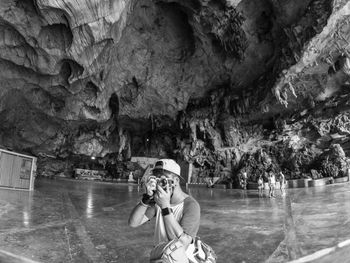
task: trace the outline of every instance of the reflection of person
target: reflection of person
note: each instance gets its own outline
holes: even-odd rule
[[[150,262],[163,262],[162,259],[166,262],[178,262],[185,263],[189,262],[188,257],[190,257],[194,251],[194,245],[192,242],[196,236],[199,228],[200,220],[200,206],[196,200],[182,191],[180,184],[180,167],[174,160],[168,159],[162,159],[157,161],[153,170],[152,175],[146,184],[146,192],[141,200],[131,212],[128,224],[132,227],[137,227],[155,217],[155,246],[151,252]]]

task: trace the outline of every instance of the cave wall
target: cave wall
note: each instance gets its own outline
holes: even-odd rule
[[[73,156],[91,156],[108,159],[128,160],[133,154],[154,157],[170,157],[196,163],[198,169],[204,165],[209,169],[238,172],[248,169],[245,164],[249,158],[263,160],[267,154],[271,160],[281,146],[299,151],[305,147],[314,151],[313,160],[321,157],[320,153],[338,144],[348,153],[347,102],[350,69],[348,23],[349,3],[341,0],[276,1],[272,0],[255,1],[251,0],[224,1],[220,0],[172,1],[131,0],[103,1],[90,0],[79,3],[69,0],[50,1],[44,0],[3,0],[0,5],[0,145],[5,148],[65,161]],[[285,162],[271,161],[275,170],[297,168],[283,166]],[[284,159],[292,158],[287,153]]]

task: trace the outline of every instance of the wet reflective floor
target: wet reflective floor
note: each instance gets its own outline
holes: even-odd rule
[[[153,221],[136,229],[128,228],[127,222],[130,211],[138,201],[142,193],[138,187],[133,185],[122,185],[58,179],[54,180],[41,179],[36,181],[35,192],[0,189],[0,262],[23,262],[18,259],[10,261],[11,255],[42,262],[147,262],[149,252],[153,244]],[[350,184],[344,184],[311,188],[289,189],[283,198],[277,190],[277,197],[272,199],[258,197],[257,191],[251,190],[245,192],[240,190],[200,189],[190,189],[189,193],[197,199],[201,206],[201,225],[198,233],[202,240],[211,245],[218,255],[218,262],[287,262],[335,245],[350,238]],[[347,262],[336,257],[350,254],[350,249],[344,248],[338,254],[330,255],[323,262]]]

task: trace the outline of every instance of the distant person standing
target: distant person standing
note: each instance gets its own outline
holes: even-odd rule
[[[285,196],[285,190],[286,182],[284,174],[283,174],[281,170],[279,174],[280,176],[279,175],[280,189],[282,197],[284,194]]]
[[[258,191],[259,197],[263,197],[263,188],[264,188],[263,184],[263,180],[262,175],[260,175],[257,182],[258,184]]]
[[[271,197],[275,197],[275,186],[276,182],[275,175],[271,172],[270,171],[268,179],[269,189],[269,195],[270,199]]]
[[[242,187],[245,191],[247,188],[247,173],[245,172],[243,172],[242,177]]]

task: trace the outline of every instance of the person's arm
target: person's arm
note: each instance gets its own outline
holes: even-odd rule
[[[183,215],[181,221],[179,222],[184,232],[184,237],[186,237],[188,241],[183,241],[187,243],[187,244],[183,243],[186,245],[186,250],[188,245],[192,243],[192,241],[197,235],[198,229],[199,231],[200,219],[200,207],[198,203],[192,198],[186,198],[184,201],[184,206]]]
[[[169,215],[163,216],[164,222],[168,237],[170,240],[177,239],[182,243],[185,249],[187,249],[188,245],[192,242],[192,237],[185,233],[183,228],[175,218],[172,212],[168,214]]]
[[[172,212],[168,214],[163,216],[164,222],[168,237],[170,240],[174,239],[178,239],[184,245],[185,250],[192,241],[195,236],[198,230],[200,217],[200,209],[198,204],[194,207],[184,207],[183,216],[180,222],[177,222]],[[156,202],[160,207],[162,209],[166,208],[170,208],[170,196],[171,194],[169,190],[165,192],[161,187],[157,186],[157,194],[155,197]],[[195,224],[195,231],[193,231],[193,224]],[[191,210],[194,213],[190,213]]]
[[[143,224],[148,221],[155,216],[155,211],[156,211],[154,206],[149,206],[142,203],[142,201],[136,205],[132,211],[129,218],[128,223],[129,226],[134,228],[139,226]]]

